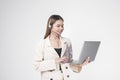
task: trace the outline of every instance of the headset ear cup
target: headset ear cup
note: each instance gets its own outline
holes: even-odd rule
[[[49,28],[51,28],[51,25],[48,25]]]
[[[51,28],[51,20],[50,18],[48,25],[49,28]]]

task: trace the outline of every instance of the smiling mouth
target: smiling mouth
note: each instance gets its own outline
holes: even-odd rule
[[[63,32],[63,30],[59,30],[56,32],[61,33]]]

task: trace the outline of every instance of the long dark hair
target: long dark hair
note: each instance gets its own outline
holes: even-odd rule
[[[62,17],[59,15],[51,15],[48,20],[47,22],[47,26],[45,36],[44,34],[44,39],[48,37],[50,35],[53,24],[58,20],[60,20],[64,21]]]

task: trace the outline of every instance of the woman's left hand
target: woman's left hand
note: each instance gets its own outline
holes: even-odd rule
[[[82,67],[83,66],[88,64],[89,62],[90,64],[90,57],[89,57],[81,64],[70,64],[70,66],[73,70],[75,72],[79,73],[81,71]]]
[[[80,63],[81,66],[88,65],[86,64],[90,63],[90,57],[89,57],[81,64]]]

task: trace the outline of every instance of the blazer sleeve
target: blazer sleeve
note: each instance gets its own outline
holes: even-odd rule
[[[69,62],[70,62],[74,59],[72,59],[73,57],[73,53],[71,41],[69,40],[68,48],[69,56]]]
[[[35,51],[35,54],[33,64],[34,69],[41,72],[46,71],[52,70],[56,69],[56,66],[54,58],[53,60],[44,60],[44,41],[41,41],[37,47]]]

